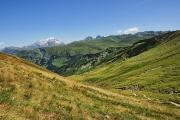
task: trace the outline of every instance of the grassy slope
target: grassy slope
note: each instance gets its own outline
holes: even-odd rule
[[[154,119],[152,118],[161,119],[176,119],[180,118],[179,110],[177,107],[169,105],[163,105],[159,103],[148,101],[145,99],[138,99],[131,96],[127,96],[118,94],[98,88],[70,81],[56,74],[50,72],[35,65],[25,61],[13,56],[9,56],[4,54],[0,54],[0,119],[15,119],[19,120],[30,119],[34,120],[39,119],[69,119],[67,120],[74,119],[134,119]]]
[[[79,76],[72,76],[71,78],[79,80],[83,82],[90,83],[99,86],[111,89],[115,89],[119,92],[130,94],[137,96],[137,94],[142,97],[146,98],[146,95],[155,99],[161,99],[167,102],[172,101],[176,102],[180,104],[179,94],[180,92],[180,36],[180,32],[178,31],[173,34],[163,43],[141,54],[134,57],[130,58],[123,62],[120,60],[113,63],[102,65],[91,71],[83,74]],[[125,89],[122,92],[121,89]]]

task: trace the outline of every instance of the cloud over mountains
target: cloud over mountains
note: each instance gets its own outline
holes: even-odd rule
[[[140,31],[138,27],[133,27],[131,28],[130,28],[122,30],[122,29],[117,31],[118,34],[134,34]]]
[[[5,46],[4,42],[0,42],[0,49],[3,49]]]

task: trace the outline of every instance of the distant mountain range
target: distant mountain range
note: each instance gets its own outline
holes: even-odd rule
[[[30,45],[22,47],[16,47],[12,46],[6,47],[0,51],[2,51],[2,52],[10,54],[14,54],[20,51],[25,50],[32,50],[38,48],[48,47],[52,47],[62,45],[64,45],[64,43],[54,37],[49,37],[49,38],[42,40],[36,42]]]
[[[83,40],[73,42],[65,45],[56,39],[52,37],[45,40],[39,41],[29,46],[21,48],[11,47],[13,48],[5,48],[2,52],[10,54],[13,54],[30,61],[34,63],[42,66],[50,70],[65,76],[71,75],[76,73],[77,74],[87,71],[100,64],[110,59],[114,56],[120,53],[122,53],[122,51],[127,50],[127,47],[131,46],[136,42],[142,40],[151,38],[165,33],[167,32],[157,31],[147,31],[143,32],[140,32],[135,34],[117,35],[106,36],[106,37],[102,36],[98,36],[94,38],[90,36],[86,38]]]

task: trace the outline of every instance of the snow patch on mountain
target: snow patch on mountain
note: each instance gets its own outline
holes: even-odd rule
[[[42,40],[36,42],[29,46],[27,47],[31,47],[30,46],[34,48],[45,47],[50,47],[57,46],[65,44],[57,39],[58,38],[53,37],[49,37],[49,38]]]
[[[63,45],[65,44],[57,39],[58,38],[53,37],[49,37],[49,38],[38,41],[30,45],[22,47],[8,46],[3,47],[4,44],[0,42],[0,51],[6,53],[10,54],[14,54],[18,51],[25,50],[32,50],[37,48],[50,47],[51,47]]]

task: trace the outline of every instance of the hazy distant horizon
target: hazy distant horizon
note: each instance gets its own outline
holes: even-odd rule
[[[56,39],[65,44],[69,44],[73,42],[78,41],[84,40],[88,37],[93,37],[94,40],[97,36],[105,37],[113,35],[122,35],[133,34],[141,32],[154,31],[152,30],[140,31],[138,31],[134,30],[136,31],[131,31],[132,28],[130,28],[122,31],[118,31],[121,32],[123,32],[120,34],[121,33],[116,34],[104,35],[105,36],[101,35],[91,36],[90,35],[85,37],[86,38],[84,38],[77,40],[73,40],[69,42],[66,43],[60,40],[56,37],[52,36],[50,36],[46,38],[40,39],[42,40],[37,40],[32,43],[20,46],[13,45],[9,45],[3,46],[4,43],[0,43],[1,47],[0,45],[0,50],[1,50],[7,47],[14,47],[21,48],[29,46],[37,42],[44,41],[49,38],[53,38],[52,37]],[[160,31],[176,31],[174,30],[157,30]],[[123,33],[124,32],[128,32],[127,33]]]

